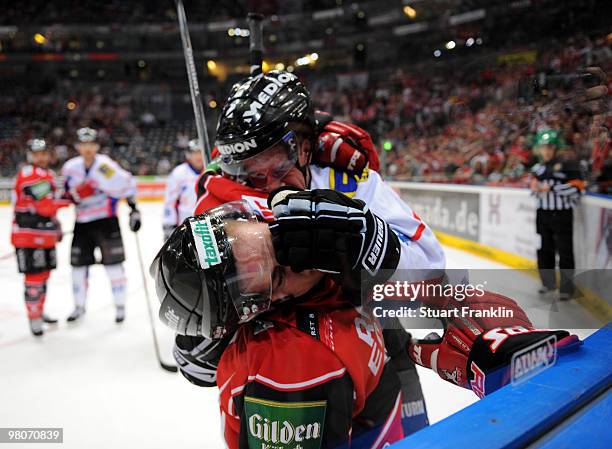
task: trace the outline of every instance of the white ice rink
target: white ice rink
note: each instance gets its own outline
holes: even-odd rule
[[[118,326],[114,321],[114,308],[106,275],[101,266],[94,266],[90,274],[90,290],[85,319],[75,325],[66,325],[65,318],[73,308],[69,264],[70,234],[58,246],[58,269],[53,272],[49,284],[46,310],[49,315],[60,318],[60,324],[50,328],[43,338],[36,339],[30,335],[23,300],[23,281],[17,270],[9,239],[11,216],[10,206],[0,206],[0,385],[0,427],[64,427],[64,449],[127,448],[222,448],[216,389],[204,389],[193,386],[179,375],[162,371],[157,364],[154,354],[134,236],[127,228],[127,206],[119,210],[127,256],[126,269],[129,282],[126,321]],[[430,371],[420,370],[431,422],[435,422],[474,402],[475,395],[443,381]],[[139,235],[147,267],[161,244],[161,203],[145,203],[140,205],[143,216],[143,227]],[[502,267],[484,259],[449,248],[447,254],[449,268],[491,268]],[[165,361],[171,361],[172,334],[156,322]],[[71,210],[62,210],[59,215],[66,231],[71,231]],[[157,310],[157,301],[152,284],[148,282],[152,304]],[[531,288],[538,287],[534,280],[526,280]],[[580,335],[585,336],[591,331],[582,331]],[[16,449],[27,445],[15,444]]]

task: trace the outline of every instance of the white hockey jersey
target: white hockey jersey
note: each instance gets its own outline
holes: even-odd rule
[[[366,170],[363,176],[359,177],[332,168],[310,165],[311,179],[308,189],[333,189],[350,197],[364,201],[372,212],[387,222],[400,241],[401,253],[398,269],[398,280],[413,282],[432,279],[440,275],[438,271],[445,268],[445,256],[442,248],[432,231],[389,185],[384,182],[376,171]],[[195,210],[199,213],[224,203],[241,199],[246,201],[267,220],[273,219],[273,215],[267,206],[267,193],[240,185],[233,188],[234,182],[219,175],[210,174],[207,178],[205,184],[206,193],[199,198]]]
[[[372,212],[387,222],[399,238],[401,245],[401,256],[397,270],[413,270],[401,273],[401,279],[414,282],[429,279],[429,270],[445,269],[445,257],[443,249],[430,228],[419,217],[380,176],[377,172],[369,170],[360,178],[332,168],[312,165],[310,167],[312,177],[309,189],[332,189],[343,193],[351,198],[363,200]]]
[[[132,197],[136,195],[136,182],[132,174],[122,168],[108,156],[97,154],[91,167],[86,168],[83,158],[79,156],[66,161],[61,172],[65,179],[64,183],[65,191],[69,193],[82,183],[89,182],[95,188],[95,193],[83,199],[76,204],[76,221],[80,223],[90,222],[96,220],[116,216],[116,207],[119,199]]]
[[[196,193],[196,183],[200,172],[190,164],[188,162],[184,162],[173,169],[167,178],[164,201],[164,209],[162,223],[165,226],[178,226],[186,218],[193,215],[197,198]]]

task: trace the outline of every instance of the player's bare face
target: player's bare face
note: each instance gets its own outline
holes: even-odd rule
[[[203,160],[202,153],[199,151],[191,151],[193,152],[189,152],[187,156],[187,160],[192,166],[198,170],[201,170],[203,167]]]
[[[47,168],[49,164],[50,159],[50,155],[48,151],[37,151],[31,153],[31,160],[33,164],[39,167],[43,168]]]
[[[231,245],[240,284],[241,293],[256,293],[269,296],[273,302],[284,298],[302,296],[315,286],[325,274],[315,270],[308,270],[298,273],[293,272],[290,268],[279,265],[275,258],[270,232],[267,224],[261,223],[236,222],[228,224],[226,229],[230,239],[237,243]]]
[[[547,144],[545,145],[540,145],[538,149],[543,160],[545,163],[553,159],[555,150],[554,146]]]
[[[78,144],[77,143],[76,148],[78,152],[84,159],[86,164],[89,165],[92,163],[100,147],[98,143],[94,142],[82,142]]]

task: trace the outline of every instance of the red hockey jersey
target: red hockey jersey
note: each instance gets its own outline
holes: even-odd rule
[[[288,303],[265,315],[263,319],[241,327],[225,351],[219,363],[217,380],[220,390],[220,405],[225,439],[230,449],[299,448],[380,448],[402,438],[400,385],[397,373],[385,354],[382,332],[376,320],[359,309],[346,306],[348,300],[340,298],[339,289],[325,280],[307,301]]]
[[[57,210],[71,203],[66,200],[56,199],[56,188],[55,175],[53,171],[32,165],[25,165],[18,173],[14,189],[14,217],[11,238],[12,246],[26,248],[52,248],[59,239],[61,231],[55,217]]]

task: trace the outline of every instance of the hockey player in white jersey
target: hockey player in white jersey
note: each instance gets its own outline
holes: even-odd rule
[[[175,227],[182,223],[185,219],[193,214],[196,202],[196,182],[203,168],[203,159],[201,149],[197,140],[191,140],[185,155],[185,161],[173,169],[167,179],[164,200],[164,208],[162,222],[164,237],[165,241],[173,231]]]
[[[368,153],[363,137],[364,131],[350,125],[332,122],[332,126],[315,116],[309,92],[294,74],[281,71],[271,71],[265,74],[248,78],[234,86],[220,117],[215,141],[219,156],[198,182],[199,196],[196,213],[201,213],[213,207],[235,200],[247,200],[266,220],[273,220],[272,211],[268,207],[268,193],[284,185],[305,190],[311,210],[318,211],[341,196],[363,201],[374,218],[365,223],[367,235],[375,237],[371,246],[363,247],[358,259],[364,270],[351,270],[355,276],[341,276],[344,288],[351,288],[356,302],[360,300],[360,282],[380,281],[383,270],[387,273],[402,269],[402,280],[416,282],[430,279],[431,272],[445,268],[444,252],[432,231],[376,172],[365,167],[359,170],[357,162]],[[424,405],[417,374],[405,351],[409,336],[396,320],[387,320],[385,332],[387,350],[401,375],[403,394],[407,411],[415,403],[424,410]],[[219,351],[216,345],[199,340],[185,340],[179,336],[176,341],[175,356],[183,374],[192,381],[204,384],[214,377],[215,358]],[[288,257],[278,254],[290,268],[303,269],[295,261],[298,254],[310,254],[302,245],[308,240],[299,238],[287,244]],[[332,237],[316,245],[316,256],[331,263],[342,250],[335,247],[336,240]],[[409,434],[427,424],[426,412],[416,416],[404,417],[405,432]],[[341,151],[346,144],[353,148],[344,167],[338,164]],[[340,201],[332,206],[347,213],[346,223],[356,219]],[[393,249],[398,251],[397,258],[387,253]],[[335,191],[332,197],[321,193]],[[328,271],[339,272],[337,268],[328,267]],[[357,252],[360,246],[348,249]],[[220,170],[214,172],[215,164]]]
[[[112,287],[112,293],[116,309],[115,321],[120,324],[125,317],[126,277],[122,263],[125,259],[123,244],[117,214],[117,206],[120,200],[125,198],[131,210],[129,220],[130,229],[134,232],[139,231],[141,224],[141,218],[135,202],[136,188],[135,180],[131,174],[122,168],[108,156],[97,154],[100,146],[97,140],[97,131],[90,128],[82,128],[77,131],[78,142],[76,148],[80,155],[67,161],[62,168],[62,174],[65,179],[65,195],[75,203],[76,218],[71,249],[72,280],[75,308],[68,318],[69,323],[78,319],[85,313],[88,282],[88,266],[97,263],[94,254],[96,248],[100,248],[101,258],[99,262],[104,265]]]

